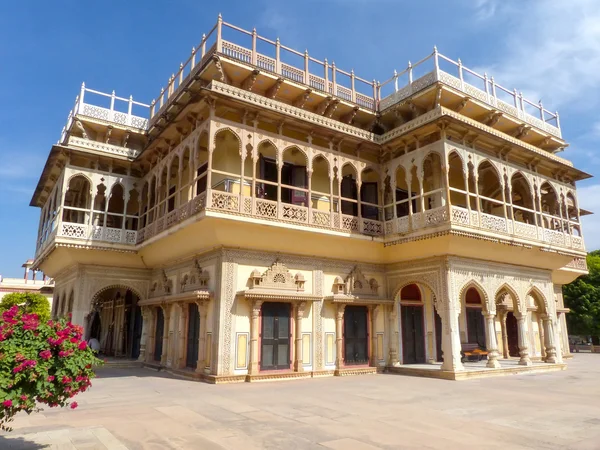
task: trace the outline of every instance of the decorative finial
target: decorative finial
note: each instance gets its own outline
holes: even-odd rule
[[[218,15],[218,20],[222,20],[222,16],[220,12]]]
[[[394,77],[397,77],[398,75],[397,71],[398,70],[394,69]]]
[[[82,86],[81,84],[82,88],[85,88],[85,82],[82,82]]]
[[[196,50],[194,45],[192,48],[192,52],[190,53],[194,54]]]
[[[462,65],[462,62],[460,58],[458,58],[458,64],[461,65]]]
[[[308,51],[306,48],[304,53],[306,57],[307,55],[308,57]]]
[[[205,41],[206,39],[206,35],[204,32],[202,36],[202,41]]]
[[[254,26],[252,32],[255,33],[256,33],[256,29]]]
[[[438,52],[437,48],[438,47],[434,45],[433,51],[435,52],[433,53],[437,53]]]
[[[410,60],[408,62],[408,68],[411,68],[412,66],[412,64]]]
[[[354,75],[354,71],[355,70],[351,69],[351,75]]]

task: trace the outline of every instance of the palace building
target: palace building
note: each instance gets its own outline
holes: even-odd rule
[[[559,115],[436,51],[379,83],[270,39],[227,23],[220,18],[149,105],[82,86],[58,143],[52,147],[30,205],[41,209],[34,267],[55,279],[54,317],[72,313],[73,321],[84,325],[87,337],[97,337],[105,355],[138,359],[142,364],[213,382],[224,382],[417,370],[435,377],[457,378],[472,371],[563,369],[569,347],[561,287],[588,271],[575,182],[589,176],[560,155],[568,144],[562,139]]]

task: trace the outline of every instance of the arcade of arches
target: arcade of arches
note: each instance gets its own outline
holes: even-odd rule
[[[476,347],[487,354],[487,362],[475,363],[477,367],[499,368],[512,361],[511,367],[545,363],[562,367],[563,356],[568,356],[562,297],[542,271],[533,271],[524,278],[516,268],[505,265],[490,268],[488,273],[466,275],[460,264],[476,266],[460,259],[456,270],[448,267],[445,278],[441,261],[434,271],[424,263],[397,268],[353,265],[341,261],[329,268],[315,269],[316,260],[288,257],[267,265],[267,253],[226,250],[235,256],[237,263],[222,263],[216,256],[190,260],[175,267],[152,271],[143,299],[124,280],[95,293],[91,307],[78,303],[76,290],[74,306],[69,306],[70,291],[60,295],[54,315],[61,315],[72,307],[74,316],[83,318],[87,337],[98,339],[102,354],[137,359],[150,366],[163,367],[215,382],[372,372],[397,367],[428,367],[446,372],[459,372],[475,366],[464,353],[465,346]],[[448,279],[455,293],[449,296],[439,287]],[[422,265],[422,272],[414,273]]]

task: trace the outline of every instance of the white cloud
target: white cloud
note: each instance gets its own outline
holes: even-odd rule
[[[600,34],[600,11],[597,0],[537,0],[513,2],[502,0],[478,0],[476,14],[481,19],[506,23],[506,39],[490,43],[489,48],[499,55],[488,71],[499,83],[509,88],[516,87],[531,96],[530,100],[537,102],[541,92],[543,104],[554,109],[565,105],[585,109],[591,108],[600,102]]]
[[[594,212],[594,215],[582,217],[582,223],[583,233],[587,250],[591,251],[596,249],[600,249],[600,184],[595,184],[577,188],[579,207]]]

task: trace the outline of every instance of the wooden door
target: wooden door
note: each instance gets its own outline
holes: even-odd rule
[[[356,181],[349,175],[342,178],[341,187],[341,197],[344,198],[357,199],[357,190]],[[342,200],[341,208],[342,214],[356,216],[358,215],[358,207],[357,203],[345,200]]]
[[[402,325],[403,355],[403,363],[408,364],[425,363],[425,346],[424,335],[423,312],[423,306],[413,306],[401,305]]]
[[[191,302],[188,307],[188,327],[186,351],[186,367],[195,368],[197,367],[197,363],[199,344],[200,323],[197,304]]]
[[[163,348],[164,324],[164,316],[162,308],[158,307],[156,310],[155,338],[154,347],[154,361],[160,361],[161,359]]]
[[[291,185],[302,188],[307,188],[307,174],[305,166],[294,165],[291,170]],[[296,205],[308,206],[307,193],[303,191],[293,190],[292,193],[292,203]]]
[[[434,311],[434,317],[436,344],[436,361],[443,362],[442,341],[442,325],[441,318],[438,313]]]
[[[468,343],[477,343],[481,349],[486,349],[485,328],[485,324],[484,319],[481,308],[466,308],[467,329]]]
[[[514,357],[519,357],[518,336],[518,325],[517,320],[513,313],[508,311],[506,321],[506,327],[508,344],[509,352],[509,356]]]
[[[346,306],[344,313],[344,361],[346,365],[359,364],[367,364],[369,360],[368,347],[367,308],[364,306]]]
[[[274,370],[289,369],[291,364],[290,353],[290,305],[286,303],[264,303],[261,310],[262,314],[261,339],[261,355],[260,366],[261,370]]]

